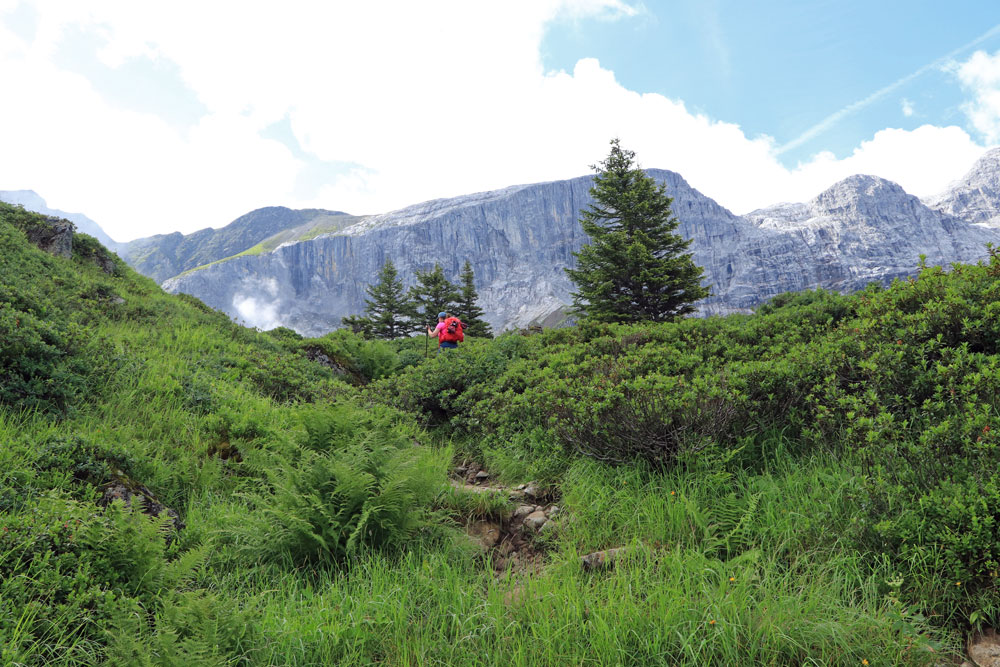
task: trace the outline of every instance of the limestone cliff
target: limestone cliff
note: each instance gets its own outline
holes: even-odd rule
[[[995,148],[985,153],[964,177],[952,185],[943,193],[927,200],[929,206],[946,214],[956,216],[966,221],[1000,229],[1000,148]]]
[[[466,259],[473,264],[482,307],[495,330],[526,325],[552,315],[569,304],[572,286],[563,270],[586,239],[578,222],[579,211],[589,203],[590,176],[570,180],[512,187],[501,190],[427,202],[390,213],[359,219],[352,226],[307,240],[290,240],[267,252],[234,257],[165,281],[166,290],[189,293],[251,325],[266,328],[283,325],[314,336],[338,327],[342,316],[362,312],[366,286],[373,283],[386,258],[391,258],[405,281],[412,281],[413,272],[440,263],[448,276],[456,277]],[[666,185],[683,236],[693,239],[694,261],[702,266],[714,294],[699,304],[702,314],[746,311],[779,293],[821,286],[842,291],[858,289],[872,281],[886,281],[915,272],[921,253],[933,264],[975,260],[986,255],[985,242],[1000,242],[1000,232],[974,225],[941,210],[931,209],[890,181],[863,175],[843,180],[807,203],[783,204],[738,217],[694,189],[677,173],[650,169],[649,174]]]

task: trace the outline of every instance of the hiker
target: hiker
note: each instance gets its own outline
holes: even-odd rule
[[[453,316],[449,316],[447,312],[440,312],[438,315],[438,322],[433,331],[429,326],[427,330],[428,336],[433,335],[439,339],[438,352],[454,349],[458,347],[458,343],[464,341],[463,325],[459,318]]]

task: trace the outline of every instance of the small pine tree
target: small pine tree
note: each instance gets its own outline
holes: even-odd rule
[[[619,139],[612,139],[610,156],[592,168],[597,171],[590,193],[595,202],[582,212],[581,224],[591,241],[575,254],[578,263],[574,269],[565,269],[578,290],[573,293],[575,309],[588,319],[607,322],[667,321],[694,311],[692,303],[709,295],[711,290],[701,285],[702,269],[693,263],[691,253],[684,253],[692,241],[673,233],[679,223],[671,211],[672,199],[666,196],[664,185],[658,184],[634,163],[634,152],[620,148]]]
[[[474,273],[470,262],[466,260],[460,277],[461,281],[460,294],[455,312],[464,325],[464,333],[476,337],[492,337],[493,334],[489,323],[482,319],[484,312],[478,305],[478,296],[474,283]]]
[[[437,313],[442,312],[456,312],[460,296],[454,285],[446,279],[440,264],[436,264],[432,271],[423,272],[419,270],[415,272],[417,284],[410,288],[408,312],[413,330],[423,332],[425,327],[437,323]]]

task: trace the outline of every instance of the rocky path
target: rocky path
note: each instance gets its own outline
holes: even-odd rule
[[[523,484],[513,487],[496,484],[490,474],[474,463],[456,467],[451,484],[459,491],[469,493],[489,493],[504,496],[510,500],[513,509],[500,515],[470,520],[465,524],[465,531],[479,546],[483,551],[491,556],[494,569],[498,574],[506,572],[508,568],[516,572],[538,573],[544,563],[544,537],[557,531],[561,510],[554,502],[550,492],[533,483]]]

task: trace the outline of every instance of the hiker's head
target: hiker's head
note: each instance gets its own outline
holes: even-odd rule
[[[446,314],[448,313],[443,311],[438,314],[438,319],[442,321],[447,318],[448,314]]]

